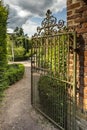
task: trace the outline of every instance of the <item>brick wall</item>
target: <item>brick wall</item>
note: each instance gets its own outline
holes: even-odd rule
[[[83,1],[85,0],[67,0],[67,22],[69,27],[70,27],[77,28],[75,29],[79,32],[77,33],[87,33],[87,3],[85,2]]]
[[[79,52],[77,54],[77,98],[78,108],[79,116],[84,117],[82,118],[87,120],[87,0],[67,0],[67,21],[68,27],[69,27],[75,30],[76,32],[77,30],[77,43],[79,46]],[[81,124],[81,123],[82,122],[78,123]],[[80,129],[79,127],[78,130]],[[82,128],[81,130],[83,130]]]

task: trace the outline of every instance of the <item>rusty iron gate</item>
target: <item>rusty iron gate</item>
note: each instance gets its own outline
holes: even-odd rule
[[[31,60],[31,101],[33,106],[38,110],[46,117],[56,125],[62,130],[75,130],[76,128],[76,121],[75,117],[76,107],[76,96],[75,92],[76,84],[76,34],[74,31],[70,31],[64,26],[64,22],[63,20],[59,20],[57,24],[57,19],[53,16],[50,10],[48,10],[46,14],[46,18],[42,21],[41,26],[42,27],[37,27],[37,33],[33,36],[32,37],[32,47],[31,51],[32,55]]]

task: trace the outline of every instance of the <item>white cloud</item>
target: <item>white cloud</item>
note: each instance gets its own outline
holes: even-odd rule
[[[18,14],[20,17],[24,17],[29,16],[29,12],[21,10],[18,12]]]
[[[7,33],[13,33],[13,29],[9,28],[7,29]]]
[[[66,6],[66,0],[54,0],[54,2],[51,8],[52,11],[55,12],[62,11]]]
[[[28,34],[29,38],[30,37],[35,33],[37,28],[39,25],[36,23],[30,20],[27,20],[25,24],[22,25],[22,29],[23,28],[25,33]]]

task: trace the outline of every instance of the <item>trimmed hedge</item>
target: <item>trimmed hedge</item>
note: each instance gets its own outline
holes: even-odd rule
[[[29,56],[22,56],[18,57],[14,57],[14,61],[24,61],[29,59]]]
[[[1,80],[2,84],[0,84],[0,101],[2,101],[3,96],[4,98],[4,93],[3,93],[5,89],[9,87],[9,85],[11,85],[23,78],[24,73],[25,69],[23,64],[9,64],[11,65],[7,65],[7,67],[4,72],[4,74],[2,69],[2,75],[0,75],[0,82]],[[4,75],[3,81],[1,77],[3,77]]]
[[[17,56],[14,57],[14,61],[22,61],[29,60],[29,59],[31,56],[31,51],[27,52],[29,53],[26,53],[26,55],[21,56],[23,55]]]
[[[23,78],[24,72],[25,68],[24,70],[24,65],[22,64],[11,64],[7,66],[7,72],[6,73],[8,81],[8,84],[11,85]]]
[[[7,8],[3,6],[2,1],[0,1],[0,97],[4,96],[3,95],[3,92],[4,90],[7,86],[7,82],[5,73],[6,71],[7,59],[7,55],[6,44],[7,46],[6,39],[6,33],[7,27],[6,29],[7,24],[8,12]],[[1,97],[0,99],[1,101]]]
[[[38,85],[40,103],[42,111],[46,114],[56,122],[61,125],[63,125],[61,124],[67,121],[65,120],[67,115],[67,107],[66,92],[65,83],[58,81],[55,79],[45,75],[46,76],[41,76],[39,80]]]

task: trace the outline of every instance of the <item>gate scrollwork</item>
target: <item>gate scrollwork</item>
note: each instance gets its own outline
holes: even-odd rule
[[[59,20],[58,23],[56,17],[53,16],[51,11],[49,10],[47,10],[46,17],[46,19],[45,17],[41,24],[41,27],[37,27],[37,33],[35,33],[33,37],[41,36],[42,34],[42,36],[45,35],[52,35],[57,33],[59,29],[60,30],[64,27],[65,21],[63,20]]]

